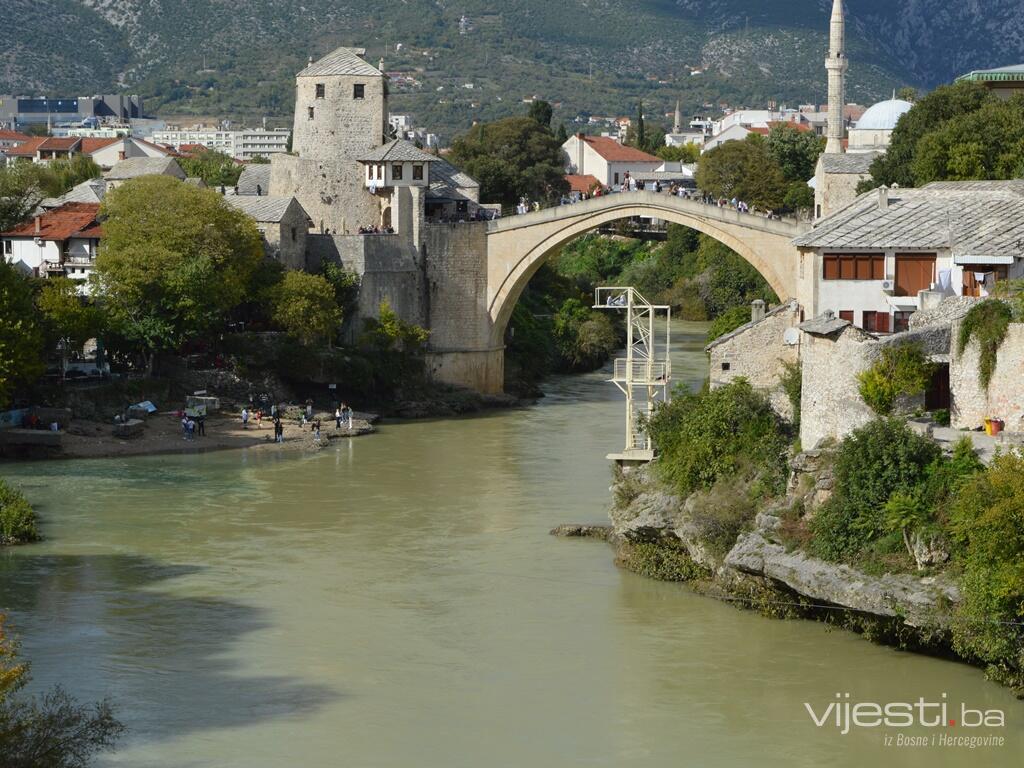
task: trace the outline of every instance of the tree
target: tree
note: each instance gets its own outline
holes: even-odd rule
[[[45,196],[41,181],[40,166],[29,162],[16,162],[5,168],[0,168],[0,231],[10,230],[26,219]]]
[[[243,300],[253,274],[264,257],[260,235],[252,219],[227,204],[215,191],[197,188],[167,176],[146,176],[128,182],[108,194],[101,209],[105,217],[103,242],[96,260],[97,287],[117,334],[143,356],[148,371],[152,370],[154,355],[222,326],[227,314]]]
[[[557,131],[556,132],[556,140],[561,146],[568,139],[568,135],[566,127],[564,123],[560,123]]]
[[[200,177],[209,187],[232,187],[236,185],[243,167],[226,154],[213,150],[204,149],[196,151],[191,157],[180,158],[178,162],[188,177]]]
[[[912,103],[917,101],[918,95],[917,89],[911,86],[904,86],[899,88],[896,94],[896,98]]]
[[[768,153],[779,167],[786,181],[792,182],[796,181],[805,182],[814,175],[817,161],[825,146],[825,139],[816,135],[813,131],[802,131],[790,125],[777,125],[770,130],[767,140]]]
[[[662,146],[657,148],[653,153],[658,157],[669,162],[680,162],[688,164],[692,164],[698,162],[700,155],[700,148],[695,144],[683,144],[685,145],[667,146]]]
[[[977,110],[952,117],[935,130],[919,138],[910,168],[915,185],[922,186],[935,180],[977,180],[1018,178],[1024,174],[1024,96],[1016,96],[1008,101],[996,99],[982,104]]]
[[[528,116],[542,126],[549,127],[553,116],[553,108],[549,102],[542,100],[535,100],[529,105]]]
[[[89,706],[79,704],[59,686],[37,697],[27,697],[22,692],[30,678],[28,665],[18,661],[18,645],[4,630],[5,617],[0,613],[0,747],[4,768],[87,768],[96,753],[111,750],[124,731],[124,725],[115,718],[111,703],[105,700]]]
[[[875,160],[871,166],[871,179],[861,183],[858,189],[862,191],[881,185],[909,187],[914,186],[912,167],[920,140],[927,134],[937,130],[947,121],[956,117],[976,111],[983,105],[999,99],[979,83],[963,81],[950,85],[941,86],[925,96],[901,117],[894,130],[886,153]]]
[[[297,271],[289,271],[274,291],[274,320],[279,326],[306,346],[311,347],[319,343],[330,344],[343,318],[335,298],[335,289],[324,276]]]
[[[716,197],[741,200],[749,205],[767,209],[783,208],[786,191],[786,180],[780,168],[769,152],[767,141],[759,134],[750,134],[745,140],[726,142],[703,154],[700,159],[696,176],[697,185],[706,192]]]
[[[564,177],[563,151],[560,143],[550,130],[529,117],[513,117],[486,124],[480,124],[454,141],[449,160],[480,182],[481,201],[513,206],[522,198],[546,200],[556,199],[569,190]]]
[[[0,258],[0,406],[8,405],[19,386],[34,382],[44,371],[43,346],[44,338],[28,280],[17,272],[15,268]]]
[[[40,185],[43,191],[50,197],[57,197],[65,193],[81,182],[101,177],[101,169],[90,157],[83,155],[78,155],[68,159],[59,159],[51,161],[40,169]]]
[[[72,348],[79,349],[90,339],[98,335],[103,327],[103,316],[98,307],[79,293],[79,283],[66,277],[59,277],[45,280],[36,301],[43,322],[43,326],[51,342],[59,345],[62,352],[62,361],[66,361],[67,352]]]

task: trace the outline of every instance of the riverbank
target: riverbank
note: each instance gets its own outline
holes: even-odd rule
[[[351,428],[336,429],[335,420],[325,413],[316,415],[321,421],[321,441],[316,440],[311,424],[301,425],[297,419],[283,420],[284,443],[274,443],[273,423],[265,418],[260,428],[251,419],[247,428],[243,428],[239,417],[215,414],[206,419],[205,434],[188,441],[183,436],[179,417],[173,413],[157,413],[147,419],[138,436],[128,439],[116,436],[111,424],[85,420],[75,420],[63,434],[61,451],[53,457],[68,459],[199,453],[247,448],[265,450],[316,450],[335,439],[365,435],[375,431],[376,414],[355,413]]]

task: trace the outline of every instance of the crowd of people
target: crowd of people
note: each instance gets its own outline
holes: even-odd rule
[[[395,234],[394,228],[389,225],[383,227],[375,225],[370,225],[368,226],[360,226],[358,229],[358,234],[363,235],[376,235]]]

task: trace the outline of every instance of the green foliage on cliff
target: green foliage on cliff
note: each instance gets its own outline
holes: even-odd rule
[[[784,477],[788,444],[785,428],[762,394],[754,390],[746,379],[737,379],[722,387],[697,393],[676,390],[671,402],[658,405],[647,427],[660,455],[656,467],[661,477],[680,495],[687,495],[697,490],[710,488],[721,477],[743,470],[763,477],[765,488],[778,490]]]
[[[707,331],[706,340],[711,342],[720,337],[751,321],[751,311],[746,305],[737,305],[728,309],[714,319]]]
[[[988,664],[990,676],[1024,692],[1024,456],[1018,451],[997,456],[988,469],[975,475],[957,496],[952,512],[952,528],[964,569],[961,585],[963,599],[958,608],[954,628],[954,647],[962,655]]]
[[[989,299],[973,305],[961,322],[957,343],[957,355],[962,355],[972,338],[978,341],[979,347],[978,379],[982,386],[987,389],[996,365],[998,350],[1006,336],[1009,324],[1013,318],[1013,310],[1006,302],[996,299]]]
[[[21,491],[9,485],[4,479],[0,478],[0,544],[16,544],[34,541],[40,538],[37,527],[36,517],[33,509]]]
[[[21,386],[32,383],[43,371],[43,350],[44,336],[41,322],[33,302],[32,289],[29,281],[4,260],[0,258],[0,407],[6,406]]]
[[[710,571],[695,562],[678,539],[671,538],[652,542],[629,542],[622,545],[617,556],[617,562],[623,567],[645,577],[662,581],[685,582],[710,577]]]
[[[898,397],[919,395],[925,391],[934,371],[934,365],[928,361],[922,345],[918,343],[904,343],[897,345],[890,345],[883,347],[878,359],[867,369],[858,374],[859,394],[866,404],[879,416],[887,416],[891,414]]]
[[[593,370],[607,361],[618,345],[618,338],[611,320],[606,313],[595,311],[578,299],[567,299],[555,315],[553,328],[556,348],[558,353],[560,367],[569,372]]]

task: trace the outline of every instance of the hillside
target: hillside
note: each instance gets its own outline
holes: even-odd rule
[[[309,55],[318,56],[337,44],[363,45],[373,63],[383,56],[387,70],[409,75],[394,81],[393,109],[413,111],[419,121],[449,136],[477,119],[490,119],[522,108],[514,102],[535,95],[560,104],[558,119],[570,118],[582,109],[598,114],[628,112],[643,97],[650,115],[669,113],[679,95],[689,113],[722,103],[762,106],[770,99],[783,103],[824,99],[824,60],[829,0],[567,0],[508,0],[499,6],[479,0],[381,0],[370,5],[352,0],[306,0],[303,5],[261,0],[7,0],[5,21],[10,42],[0,50],[0,93],[88,93],[108,91],[120,84],[147,97],[147,111],[163,114],[225,115],[251,120],[265,116],[286,122],[292,99],[292,77]],[[1024,21],[1005,0],[978,0],[953,7],[945,0],[893,3],[886,0],[849,0],[850,99],[869,103],[902,84],[930,87],[970,68],[1001,65],[1024,58]]]

